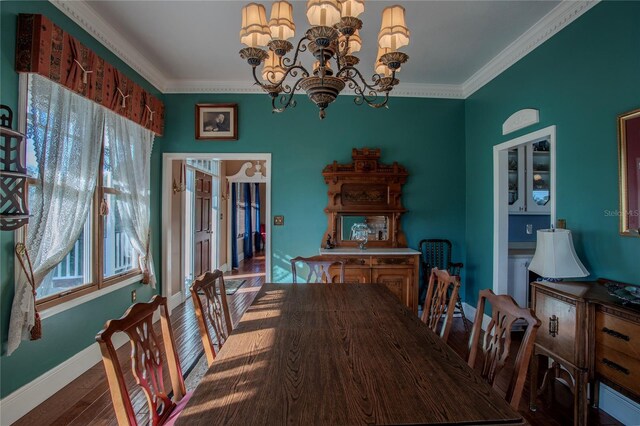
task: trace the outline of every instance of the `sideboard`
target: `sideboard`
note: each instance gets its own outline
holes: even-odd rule
[[[348,283],[377,283],[384,284],[397,298],[417,315],[418,311],[419,252],[409,248],[373,248],[365,250],[354,248],[336,248],[334,249],[321,249],[320,254],[324,257],[343,261],[345,265],[345,276],[344,281]],[[332,282],[339,281],[339,267],[335,266],[330,269],[330,275]]]
[[[546,391],[552,381],[558,378],[568,384],[574,395],[574,425],[587,425],[589,399],[594,407],[598,406],[599,383],[604,383],[631,399],[640,401],[640,305],[628,303],[608,292],[605,285],[608,281],[600,280],[596,282],[531,282],[532,306],[542,323],[536,338],[531,365],[531,409],[536,410],[536,397]],[[540,356],[554,361],[545,370],[545,376],[539,388],[538,372]]]

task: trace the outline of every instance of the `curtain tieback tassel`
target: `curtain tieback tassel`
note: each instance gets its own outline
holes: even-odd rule
[[[32,265],[26,246],[22,243],[17,243],[15,249],[15,251],[21,267],[25,274],[28,282],[32,288],[32,292],[34,305],[34,324],[30,330],[30,340],[39,340],[42,336],[42,327],[41,318],[36,306],[36,301],[37,295]]]
[[[82,79],[83,84],[87,84],[87,78],[88,74],[94,72],[90,70],[86,70],[78,60],[74,59],[74,62],[76,62],[82,71],[83,74]]]
[[[152,111],[148,105],[145,105],[146,109],[149,111],[150,115],[149,122],[153,122],[153,116],[155,113],[155,111]]]
[[[122,99],[121,106],[122,109],[126,108],[126,98],[127,98],[131,95],[125,95],[118,87],[117,90],[119,93]]]

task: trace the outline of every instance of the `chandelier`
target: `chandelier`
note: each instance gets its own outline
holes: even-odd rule
[[[254,80],[272,99],[273,112],[282,112],[289,107],[296,107],[294,96],[299,89],[303,89],[320,110],[320,119],[325,118],[325,109],[332,103],[346,86],[356,94],[354,101],[359,105],[365,103],[375,108],[386,107],[391,89],[399,83],[396,74],[409,56],[398,49],[409,44],[410,33],[405,24],[405,11],[403,7],[396,5],[385,8],[382,14],[382,23],[378,38],[378,53],[371,82],[367,82],[356,66],[360,59],[353,55],[361,49],[362,43],[359,32],[364,23],[357,17],[364,11],[364,0],[308,0],[306,15],[311,26],[297,44],[296,49],[288,39],[294,38],[295,28],[292,15],[292,5],[286,1],[273,2],[270,18],[267,24],[265,6],[253,2],[243,7],[240,41],[247,46],[238,53],[251,66]],[[299,60],[300,53],[308,51],[315,59],[311,73]],[[263,64],[260,80],[256,68]],[[293,58],[285,56],[293,50]]]

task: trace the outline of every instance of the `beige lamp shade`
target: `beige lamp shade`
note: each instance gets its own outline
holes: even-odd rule
[[[582,277],[590,274],[576,255],[570,231],[565,229],[546,229],[537,231],[537,242],[535,254],[528,269],[544,278],[556,279]]]
[[[347,54],[353,54],[361,50],[362,46],[362,42],[357,29],[349,38],[349,41]],[[344,35],[340,35],[339,40],[340,44],[342,49],[342,44],[346,42],[346,38]]]
[[[281,81],[284,76],[285,72],[284,68],[281,66],[280,59],[272,50],[268,50],[268,58],[264,62],[262,73],[262,78],[270,84],[274,84]]]
[[[255,3],[250,3],[242,8],[242,24],[240,34],[240,42],[250,47],[266,46],[270,40],[271,34],[267,25],[265,6]]]
[[[374,71],[377,74],[382,75],[386,77],[390,77],[392,75],[392,71],[384,64],[381,62],[380,58],[385,54],[390,52],[391,50],[387,48],[379,48],[378,49]],[[395,72],[399,72],[402,68],[398,68]]]
[[[379,47],[383,48],[387,48],[391,51],[396,51],[402,47],[409,44],[410,37],[410,33],[405,23],[405,10],[402,6],[396,5],[384,9],[382,16],[382,23],[378,39]]]
[[[307,17],[311,26],[328,26],[330,27],[340,22],[341,16],[341,6],[339,0],[308,0],[307,5]]]
[[[286,1],[278,1],[272,5],[269,23],[269,27],[272,39],[279,40],[286,40],[293,37],[295,33],[295,26],[292,14],[293,12],[292,5]]]
[[[358,17],[362,13],[363,13],[365,9],[364,4],[364,0],[341,0],[341,17]]]

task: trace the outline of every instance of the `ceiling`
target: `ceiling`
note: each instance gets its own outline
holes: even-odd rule
[[[241,8],[247,1],[51,1],[90,31],[94,35],[162,91],[172,93],[180,92],[253,91],[250,67],[239,57],[238,52],[243,46],[239,41]],[[406,92],[415,91],[417,96],[441,93],[442,97],[465,97],[465,86],[492,65],[492,61],[516,47],[528,53],[533,47],[516,45],[548,24],[553,24],[570,9],[575,11],[577,2],[536,1],[378,1],[369,0],[361,17],[364,23],[361,33],[363,48],[357,55],[361,61],[358,67],[369,79],[372,74],[382,10],[388,5],[400,3],[405,7],[407,25],[411,31],[411,44],[403,49],[410,57],[399,76]],[[309,27],[305,15],[306,1],[293,0],[297,38]],[[310,55],[303,54],[303,64],[311,65]],[[263,2],[269,15],[270,2]]]

